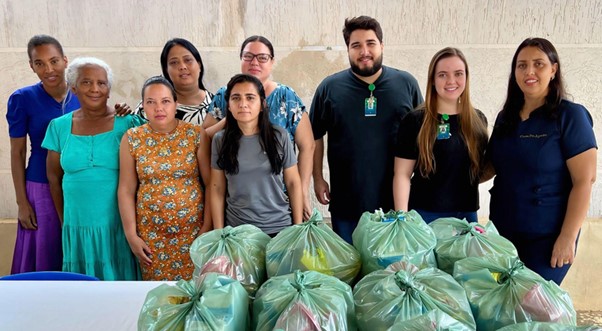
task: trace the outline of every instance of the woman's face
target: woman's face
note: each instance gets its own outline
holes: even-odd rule
[[[143,107],[146,117],[153,128],[159,130],[172,128],[176,121],[175,114],[176,116],[176,104],[171,91],[168,87],[162,84],[151,84],[145,88],[144,92]]]
[[[271,75],[272,67],[274,61],[267,46],[259,41],[255,41],[247,44],[243,50],[241,62],[241,73],[245,74],[249,74],[256,77],[263,83],[267,81]],[[267,62],[263,63],[259,61],[258,56],[266,58],[266,54],[269,59]],[[252,61],[245,60],[245,57],[252,57]]]
[[[106,72],[102,67],[95,65],[85,65],[79,69],[79,75],[75,85],[72,89],[72,91],[77,97],[83,109],[99,109],[106,108],[110,93],[110,88]]]
[[[67,57],[61,54],[57,47],[51,44],[46,44],[35,47],[32,51],[31,55],[30,66],[37,75],[45,88],[55,88],[65,84],[65,72],[68,62]]]
[[[515,71],[516,82],[524,94],[526,98],[538,99],[545,98],[548,93],[549,82],[554,79],[558,66],[555,62],[553,65],[547,55],[537,47],[525,47],[518,53]]]
[[[180,45],[174,45],[168,53],[167,60],[167,67],[170,80],[171,79],[176,90],[180,90],[192,87],[198,88],[198,81],[201,71],[200,65],[189,50]]]
[[[233,86],[228,102],[230,114],[231,113],[238,123],[257,123],[259,114],[262,107],[261,100],[256,87],[252,82],[241,82]]]
[[[458,99],[465,90],[466,78],[466,70],[464,62],[457,56],[444,58],[438,61],[435,67],[434,78],[435,87],[438,97],[441,101],[457,103]]]

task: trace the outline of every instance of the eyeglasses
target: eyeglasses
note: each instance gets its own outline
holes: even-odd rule
[[[255,54],[248,52],[244,52],[241,57],[242,60],[246,62],[252,62],[254,58],[257,58],[258,62],[261,63],[266,63],[272,59],[273,57],[269,54],[261,53],[263,54]]]

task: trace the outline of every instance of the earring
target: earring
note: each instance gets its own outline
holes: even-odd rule
[[[555,76],[553,75],[550,80],[551,80],[551,81],[555,79]]]

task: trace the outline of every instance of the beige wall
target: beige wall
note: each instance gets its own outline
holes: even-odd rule
[[[186,0],[163,1],[155,0],[57,1],[33,0],[3,0],[0,5],[0,113],[4,118],[7,98],[16,88],[36,82],[36,77],[28,67],[25,46],[33,34],[45,33],[55,36],[62,42],[69,57],[92,55],[106,60],[114,69],[116,80],[111,99],[135,105],[139,97],[139,88],[147,76],[160,73],[159,54],[166,39],[177,36],[189,39],[200,49],[206,66],[205,82],[213,92],[239,70],[238,47],[246,35],[263,34],[275,44],[277,61],[273,74],[274,80],[293,86],[309,108],[314,89],[324,77],[348,66],[346,51],[341,34],[343,18],[365,14],[378,18],[384,30],[385,64],[406,70],[415,75],[424,91],[428,61],[439,48],[452,45],[463,49],[468,59],[472,77],[472,97],[475,105],[487,114],[491,124],[502,103],[512,55],[517,45],[527,36],[543,36],[554,42],[559,51],[569,90],[575,101],[585,105],[599,124],[602,117],[602,67],[598,64],[602,55],[602,2],[595,0],[570,1],[560,0],[499,0],[485,1],[463,0],[451,2],[429,0],[421,1],[329,1],[307,0],[302,1]],[[10,174],[9,151],[6,123],[2,118],[0,125],[0,173],[0,217],[15,218],[16,211]],[[481,216],[488,215],[489,183],[481,188]],[[594,187],[593,202],[602,199],[602,185],[600,180]],[[595,217],[602,216],[601,204],[592,204],[589,215]],[[600,125],[595,126],[598,142],[601,136]]]

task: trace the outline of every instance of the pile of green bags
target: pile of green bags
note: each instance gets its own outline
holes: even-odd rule
[[[236,227],[227,226],[222,229],[217,229],[203,234],[196,239],[191,246],[190,253],[192,260],[195,265],[194,277],[211,272],[227,275],[240,282],[251,296],[252,296],[266,279],[265,262],[265,248],[271,238],[258,228],[252,225],[241,225]]]
[[[253,306],[253,316],[252,320],[253,330],[261,331],[282,330],[294,331],[329,330],[347,330],[352,331],[357,329],[355,318],[352,293],[350,286],[336,278],[313,271],[295,271],[294,273],[271,278],[263,284],[257,293]]]
[[[559,323],[574,326],[576,325],[576,313],[568,294],[553,282],[544,280],[541,276],[525,267],[523,263],[515,256],[486,256],[482,257],[469,257],[455,263],[454,272],[455,279],[464,287],[475,318],[478,330],[492,331],[511,324],[534,321]]]
[[[455,218],[440,218],[428,224],[433,230],[437,239],[437,244],[435,248],[435,252],[438,268],[452,275],[455,262],[464,258],[489,255],[504,255],[517,256],[517,251],[513,244],[508,240],[500,235],[494,225],[490,221],[484,226]]]
[[[353,293],[358,324],[360,330],[386,330],[397,324],[416,318],[432,310],[439,310],[460,322],[467,328],[472,330],[476,328],[469,303],[464,290],[450,275],[436,268],[430,267],[420,270],[414,265],[405,260],[393,263],[383,270],[374,271],[359,281],[354,288]]]
[[[322,216],[315,208],[312,216],[307,222],[285,228],[266,245],[266,266],[268,277],[290,274],[296,270],[307,271],[311,270],[320,272],[324,274],[333,276],[351,285],[361,267],[359,254],[356,249],[341,238],[327,225],[323,221]]]
[[[401,321],[394,324],[387,331],[475,331],[438,309],[434,309],[418,317],[405,321]]]
[[[390,211],[385,214],[380,210],[373,213],[365,212],[361,217],[357,226],[352,235],[353,244],[359,251],[362,263],[361,275],[366,275],[373,271],[383,269],[392,263],[401,260],[404,256],[412,263],[420,268],[429,266],[436,267],[436,260],[433,251],[436,245],[436,237],[431,228],[426,224],[418,213],[413,210],[408,212],[396,211]]]
[[[199,330],[227,330],[238,331],[247,329],[249,321],[248,306],[248,294],[241,284],[227,276],[212,273],[208,273],[192,281],[179,280],[175,285],[162,284],[148,293],[141,311],[138,322],[138,331],[157,331],[161,330],[170,331]]]

